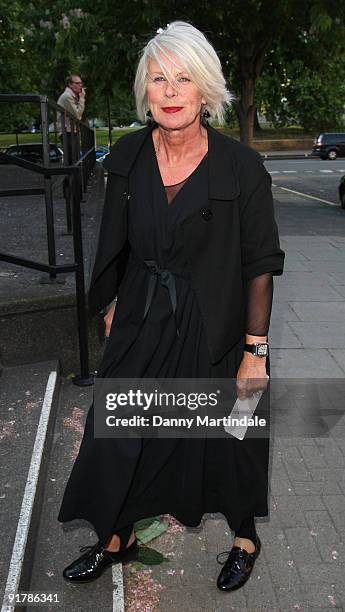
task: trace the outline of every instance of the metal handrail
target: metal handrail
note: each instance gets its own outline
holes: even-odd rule
[[[48,251],[49,264],[16,256],[8,253],[0,252],[0,261],[38,270],[49,273],[51,281],[55,281],[60,273],[74,273],[76,278],[76,301],[78,320],[78,327],[80,370],[80,375],[73,379],[74,384],[83,385],[93,384],[93,378],[89,371],[88,336],[83,253],[80,206],[82,191],[86,189],[86,185],[95,161],[95,153],[94,132],[88,125],[78,120],[74,116],[45,95],[35,94],[0,94],[0,103],[39,103],[41,112],[41,126],[43,157],[43,164],[37,164],[0,151],[0,160],[22,168],[43,176],[44,188],[0,190],[0,197],[29,195],[36,193],[43,193],[45,198]],[[65,156],[65,166],[56,168],[50,166],[50,157],[49,126],[48,115],[50,108],[70,118],[73,135],[76,130],[84,129],[93,141],[92,146],[80,156],[75,137],[72,138],[72,165],[67,165]],[[73,238],[74,262],[69,264],[56,264],[54,216],[53,212],[52,177],[62,175],[67,178],[69,188],[66,195],[66,206],[67,226]],[[64,121],[61,120],[64,150],[67,154],[67,139]]]
[[[4,102],[23,103],[27,102],[28,103],[46,103],[52,108],[68,115],[70,119],[74,120],[81,124],[90,129],[89,125],[81,120],[77,120],[76,117],[67,111],[61,106],[56,103],[55,101],[50,99],[47,95],[43,94],[0,94],[0,103]]]

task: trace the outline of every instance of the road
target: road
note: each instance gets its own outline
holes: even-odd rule
[[[317,158],[302,160],[272,160],[265,162],[265,166],[272,176],[273,185],[278,188],[278,192],[283,190],[281,188],[292,190],[307,196],[311,196],[310,200],[315,197],[319,202],[323,200],[331,205],[339,206],[338,187],[340,178],[345,172],[345,159],[340,158],[339,160],[331,161],[322,161]],[[315,204],[319,203],[315,200]]]

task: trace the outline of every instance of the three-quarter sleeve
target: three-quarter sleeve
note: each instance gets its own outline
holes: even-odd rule
[[[256,159],[252,167],[248,167],[246,173],[251,172],[251,180],[246,182],[250,187],[250,192],[244,183],[240,215],[241,239],[242,273],[245,282],[266,272],[270,272],[274,275],[281,275],[283,272],[285,253],[280,247],[278,228],[275,220],[273,198],[271,189],[272,179],[260,159]]]
[[[272,308],[273,294],[273,277],[271,272],[267,272],[248,280],[245,287],[246,304],[245,327],[246,334],[257,336],[268,336]]]

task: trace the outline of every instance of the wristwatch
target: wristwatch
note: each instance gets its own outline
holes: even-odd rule
[[[245,344],[243,349],[251,353],[256,356],[263,357],[267,357],[269,354],[269,345],[266,341],[266,343],[262,342],[255,342],[257,343],[249,344]]]

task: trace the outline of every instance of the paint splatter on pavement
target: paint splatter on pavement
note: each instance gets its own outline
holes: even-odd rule
[[[165,587],[156,580],[151,577],[152,571],[151,569],[146,569],[138,571],[132,569],[127,578],[125,585],[125,599],[126,603],[125,608],[126,612],[153,612],[156,606],[158,605],[160,597],[160,593]]]
[[[165,522],[169,522],[170,526],[166,531],[166,533],[172,534],[176,533],[180,533],[186,531],[186,527],[180,524],[174,516],[167,514],[163,514],[165,515],[161,515],[160,520]]]
[[[74,443],[70,451],[70,456],[72,460],[76,459],[78,454],[84,430],[84,426],[82,420],[85,411],[77,407],[73,407],[71,416],[63,418],[63,426],[70,429],[77,434],[77,439],[75,439]]]
[[[4,439],[12,438],[15,437],[15,420],[11,420],[6,422],[1,420],[0,421],[0,441]]]

